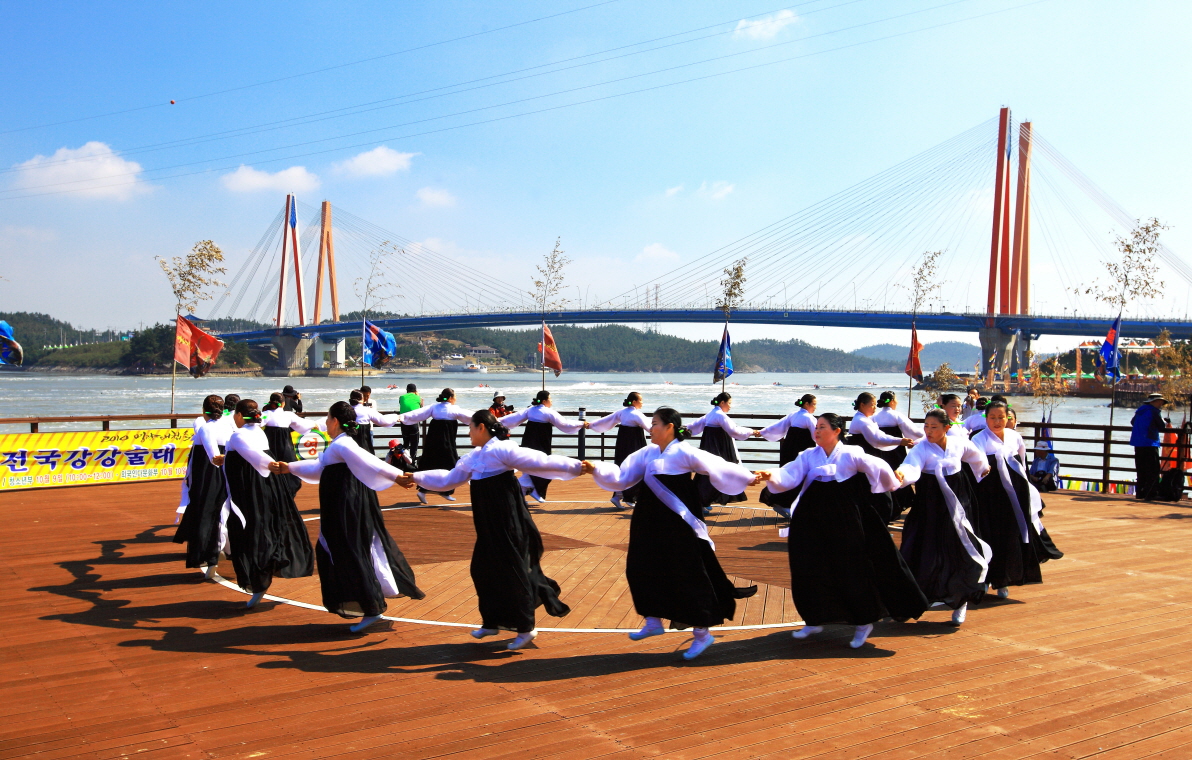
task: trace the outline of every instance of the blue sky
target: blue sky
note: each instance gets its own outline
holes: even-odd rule
[[[6,106],[0,113],[0,310],[40,310],[88,327],[132,327],[169,318],[172,301],[151,257],[184,253],[197,239],[212,238],[225,249],[233,275],[292,189],[312,206],[322,199],[521,288],[557,236],[574,262],[567,273],[572,297],[606,298],[778,220],[995,116],[1007,104],[1128,210],[1173,224],[1164,237],[1175,252],[1192,252],[1187,216],[1192,153],[1186,136],[1191,8],[1187,3],[999,0],[827,0],[782,6],[780,2],[576,2],[354,4],[348,10],[310,3],[6,3],[0,37]],[[427,91],[603,51],[670,35],[670,47],[628,56],[628,47],[595,64],[452,94]],[[980,302],[988,222],[980,221],[945,284],[957,308]],[[818,329],[780,335],[849,348],[882,341],[905,342],[902,334]],[[1034,286],[1047,310],[1093,307],[1060,288],[1040,255]],[[825,260],[788,289],[808,289],[827,274],[869,282],[889,276],[871,271],[837,272]],[[1170,275],[1164,308],[1186,309],[1188,284]],[[425,94],[333,119],[328,112],[420,92]],[[1096,251],[1073,240],[1074,254],[1095,275]],[[261,125],[320,113],[315,122],[266,129]],[[1109,218],[1093,220],[1089,234],[1112,236]],[[737,338],[774,334],[773,328],[740,328]],[[710,327],[674,327],[679,334],[704,337]],[[341,284],[346,309],[355,302]]]

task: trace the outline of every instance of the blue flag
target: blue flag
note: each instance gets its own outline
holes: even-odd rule
[[[714,377],[713,382],[720,382],[733,374],[733,368],[731,354],[731,343],[727,325],[724,330],[716,364],[714,371]]]
[[[1118,377],[1118,370],[1120,353],[1118,348],[1121,323],[1121,313],[1113,323],[1099,352],[1102,364],[1107,374],[1111,374],[1115,381]]]
[[[380,367],[387,363],[394,355],[396,351],[396,342],[394,336],[390,333],[381,329],[371,322],[365,321],[363,332],[363,363],[375,367]]]
[[[10,364],[19,366],[23,364],[23,350],[20,344],[15,340],[14,333],[11,327],[7,322],[0,320],[0,364]]]

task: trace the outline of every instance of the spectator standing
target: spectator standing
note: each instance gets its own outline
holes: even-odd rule
[[[512,407],[505,404],[506,397],[502,391],[495,391],[491,405],[488,410],[498,419],[512,413],[514,411]]]
[[[401,424],[401,432],[405,453],[412,462],[416,462],[420,439],[419,432],[419,424]],[[406,393],[400,396],[398,400],[399,408],[399,414],[404,414],[422,408],[424,404],[422,397],[418,394],[416,384],[410,382],[406,387]]]
[[[1151,393],[1144,402],[1136,411],[1131,422],[1132,429],[1130,444],[1134,449],[1136,469],[1136,499],[1149,501],[1155,498],[1160,475],[1160,457],[1161,433],[1166,426],[1160,410],[1167,400],[1160,393]]]
[[[293,386],[289,385],[285,385],[282,392],[283,400],[283,410],[300,414],[303,412],[303,405],[301,399],[300,393],[295,390]]]

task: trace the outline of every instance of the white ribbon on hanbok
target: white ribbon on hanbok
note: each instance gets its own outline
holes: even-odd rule
[[[946,481],[946,475],[955,474],[964,466],[958,462],[954,472],[944,473],[945,463],[942,459],[936,465],[934,474],[950,513],[951,519],[957,535],[970,558],[982,568],[977,583],[984,582],[992,556],[992,549],[988,544],[976,536],[963,506]],[[975,546],[973,540],[977,541]]]
[[[998,453],[994,457],[1001,484],[1014,509],[1014,513],[1019,529],[1021,538],[1023,543],[1030,543],[1029,532],[1024,514],[1011,478],[1005,457]]]
[[[644,480],[660,501],[689,525],[699,538],[708,542],[712,549],[715,550],[715,545],[708,533],[706,524],[689,511],[684,503],[658,479],[656,475],[647,470],[644,476]]]
[[[790,513],[793,517],[802,497],[806,492],[807,487],[811,482],[822,478],[826,480],[834,480],[837,472],[837,465],[834,463],[829,463],[809,469],[800,484],[800,491],[790,508]]]
[[[1009,466],[1026,481],[1030,496],[1030,520],[1037,533],[1042,534],[1043,530],[1043,525],[1041,521],[1042,503],[1041,496],[1036,487],[1030,481],[1019,460],[1015,457],[1009,457]],[[1024,523],[1022,527],[1024,544],[1030,542]],[[1003,486],[1007,481],[1003,479]],[[1016,515],[1020,515],[1021,509]],[[1013,489],[1009,489],[1012,494]]]

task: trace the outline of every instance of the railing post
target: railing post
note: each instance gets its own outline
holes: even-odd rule
[[[102,423],[102,431],[106,432],[110,431],[110,419],[105,419]]]
[[[578,455],[577,459],[584,460],[586,452],[585,447],[585,429],[581,427],[578,431]],[[582,423],[585,419],[586,407],[578,407],[578,420]]]
[[[1112,428],[1106,425],[1103,435],[1103,461],[1102,484],[1101,492],[1106,495],[1109,489],[1110,473],[1110,465],[1112,434]]]
[[[30,425],[30,432],[33,433],[37,433],[39,428],[38,423],[36,422],[31,422]]]

